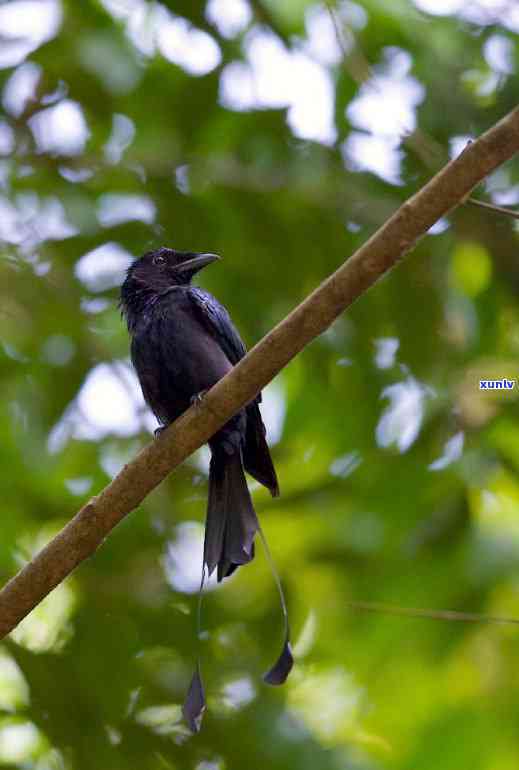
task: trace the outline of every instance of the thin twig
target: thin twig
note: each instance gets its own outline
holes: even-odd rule
[[[464,622],[469,623],[485,623],[515,625],[519,625],[519,619],[515,618],[489,615],[478,613],[471,613],[448,610],[436,610],[425,608],[417,608],[405,607],[377,602],[352,601],[347,603],[348,607],[353,610],[384,614],[430,619],[434,620]]]
[[[374,81],[372,68],[353,33],[348,29],[352,42],[350,50],[344,33],[344,29],[334,4],[329,0],[323,0],[333,25],[336,39],[342,54],[342,63],[353,80],[360,86],[369,84],[371,88],[382,99],[384,94],[377,87]],[[402,125],[400,129],[402,143],[412,149],[429,168],[437,168],[439,160],[445,154],[442,147],[421,129],[417,128],[410,132]],[[471,197],[464,202],[471,205],[478,206],[519,220],[519,212],[484,202]]]
[[[352,31],[348,30],[351,37],[352,44],[350,49],[344,33],[343,25],[338,15],[335,5],[329,0],[324,1],[334,28],[336,39],[342,54],[342,64],[352,79],[360,86],[369,86],[373,93],[382,100],[384,98],[384,94],[375,81],[373,69]],[[412,130],[401,124],[399,130],[403,143],[417,155],[428,169],[437,169],[447,156],[443,146],[418,127]]]
[[[466,203],[474,206],[483,208],[494,212],[500,214],[519,220],[519,212],[505,207],[498,206],[476,199],[470,196],[466,201]]]
[[[0,638],[6,635],[55,587],[85,559],[92,555],[112,529],[150,493],[167,475],[213,435],[241,408],[248,403],[308,344],[327,329],[336,318],[382,276],[395,266],[435,222],[465,200],[476,185],[519,150],[519,108],[516,108],[451,161],[418,192],[403,204],[365,244],[268,334],[221,380],[207,394],[200,405],[190,408],[156,440],[148,445],[129,463],[98,496],[91,499],[54,539],[0,591]]]

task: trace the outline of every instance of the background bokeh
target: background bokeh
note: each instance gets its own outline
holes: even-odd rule
[[[465,205],[436,225],[408,259],[362,298],[265,389],[264,412],[282,489],[278,501],[252,485],[254,498],[288,594],[298,663],[285,688],[267,688],[260,679],[279,651],[282,631],[276,589],[260,546],[255,561],[207,595],[204,606],[203,668],[209,704],[201,735],[190,738],[180,720],[180,707],[194,664],[194,624],[207,484],[207,452],[201,449],[115,530],[101,549],[34,611],[0,647],[0,765],[25,769],[274,770],[439,770],[516,770],[519,751],[519,630],[511,626],[451,623],[353,611],[349,602],[364,601],[519,616],[519,387],[508,393],[479,392],[479,378],[519,377],[519,231],[514,220]],[[156,424],[144,407],[128,358],[128,338],[117,308],[118,288],[130,259],[157,245],[219,252],[225,259],[202,274],[201,283],[227,305],[247,344],[253,344],[347,257],[452,155],[511,109],[517,97],[519,7],[514,0],[363,0],[326,5],[306,0],[80,0],[14,0],[0,3],[0,570],[5,581],[148,441]],[[511,207],[519,203],[519,162],[511,161],[475,191],[484,200]]]

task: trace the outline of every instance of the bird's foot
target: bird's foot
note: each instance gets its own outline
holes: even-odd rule
[[[190,400],[191,405],[196,406],[194,407],[200,406],[204,398],[208,391],[207,389],[199,392],[192,396]]]
[[[160,426],[154,430],[154,437],[157,438],[159,438],[164,431],[165,431],[168,426]]]

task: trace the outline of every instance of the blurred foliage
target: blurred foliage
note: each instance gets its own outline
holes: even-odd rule
[[[286,687],[269,690],[260,677],[277,654],[282,639],[277,594],[260,547],[255,561],[216,591],[209,591],[204,606],[203,671],[210,703],[200,736],[190,738],[180,722],[180,705],[194,664],[195,595],[206,494],[206,455],[201,451],[116,529],[104,546],[34,612],[0,648],[0,765],[40,769],[515,769],[519,750],[519,638],[515,627],[440,622],[361,613],[349,609],[348,601],[378,601],[519,617],[519,390],[479,392],[479,378],[518,378],[518,231],[511,220],[468,206],[460,208],[418,245],[414,252],[284,371],[264,395],[283,496],[274,502],[254,487],[254,497],[287,590],[298,662]],[[513,4],[360,1],[331,5],[344,49],[337,54],[327,7],[306,0],[16,0],[0,4],[0,572],[4,581],[149,439],[153,423],[142,407],[128,364],[128,338],[117,309],[117,285],[129,254],[164,245],[219,252],[225,257],[200,279],[229,308],[248,345],[257,340],[368,237],[454,151],[514,107],[519,54]],[[312,81],[303,115],[281,103],[231,104],[222,84],[225,76],[239,79],[252,39],[259,33],[281,56],[311,56],[330,85],[335,136],[309,138],[308,125],[322,117]],[[477,194],[499,204],[519,202],[519,165],[515,159],[478,189]],[[369,171],[349,140],[381,142],[396,164],[390,173]],[[410,91],[410,122],[402,102],[399,137],[383,134],[396,113],[390,94]],[[378,111],[368,127],[358,117],[359,97],[376,94]],[[23,42],[44,11],[59,13],[37,42]],[[376,162],[381,144],[368,144],[368,163]]]

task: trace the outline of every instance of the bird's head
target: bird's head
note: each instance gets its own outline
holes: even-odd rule
[[[152,296],[167,290],[175,286],[189,285],[194,275],[204,267],[219,259],[216,254],[178,251],[170,248],[163,247],[158,250],[147,252],[139,259],[132,263],[127,272],[126,278],[121,289],[121,307],[126,315],[130,309],[138,310]]]
[[[209,253],[185,252],[163,247],[157,250],[145,253],[142,257],[134,262],[129,268],[126,281],[136,284],[136,288],[147,288],[155,292],[159,292],[172,286],[189,284],[196,273],[204,267],[219,259],[217,255]]]

